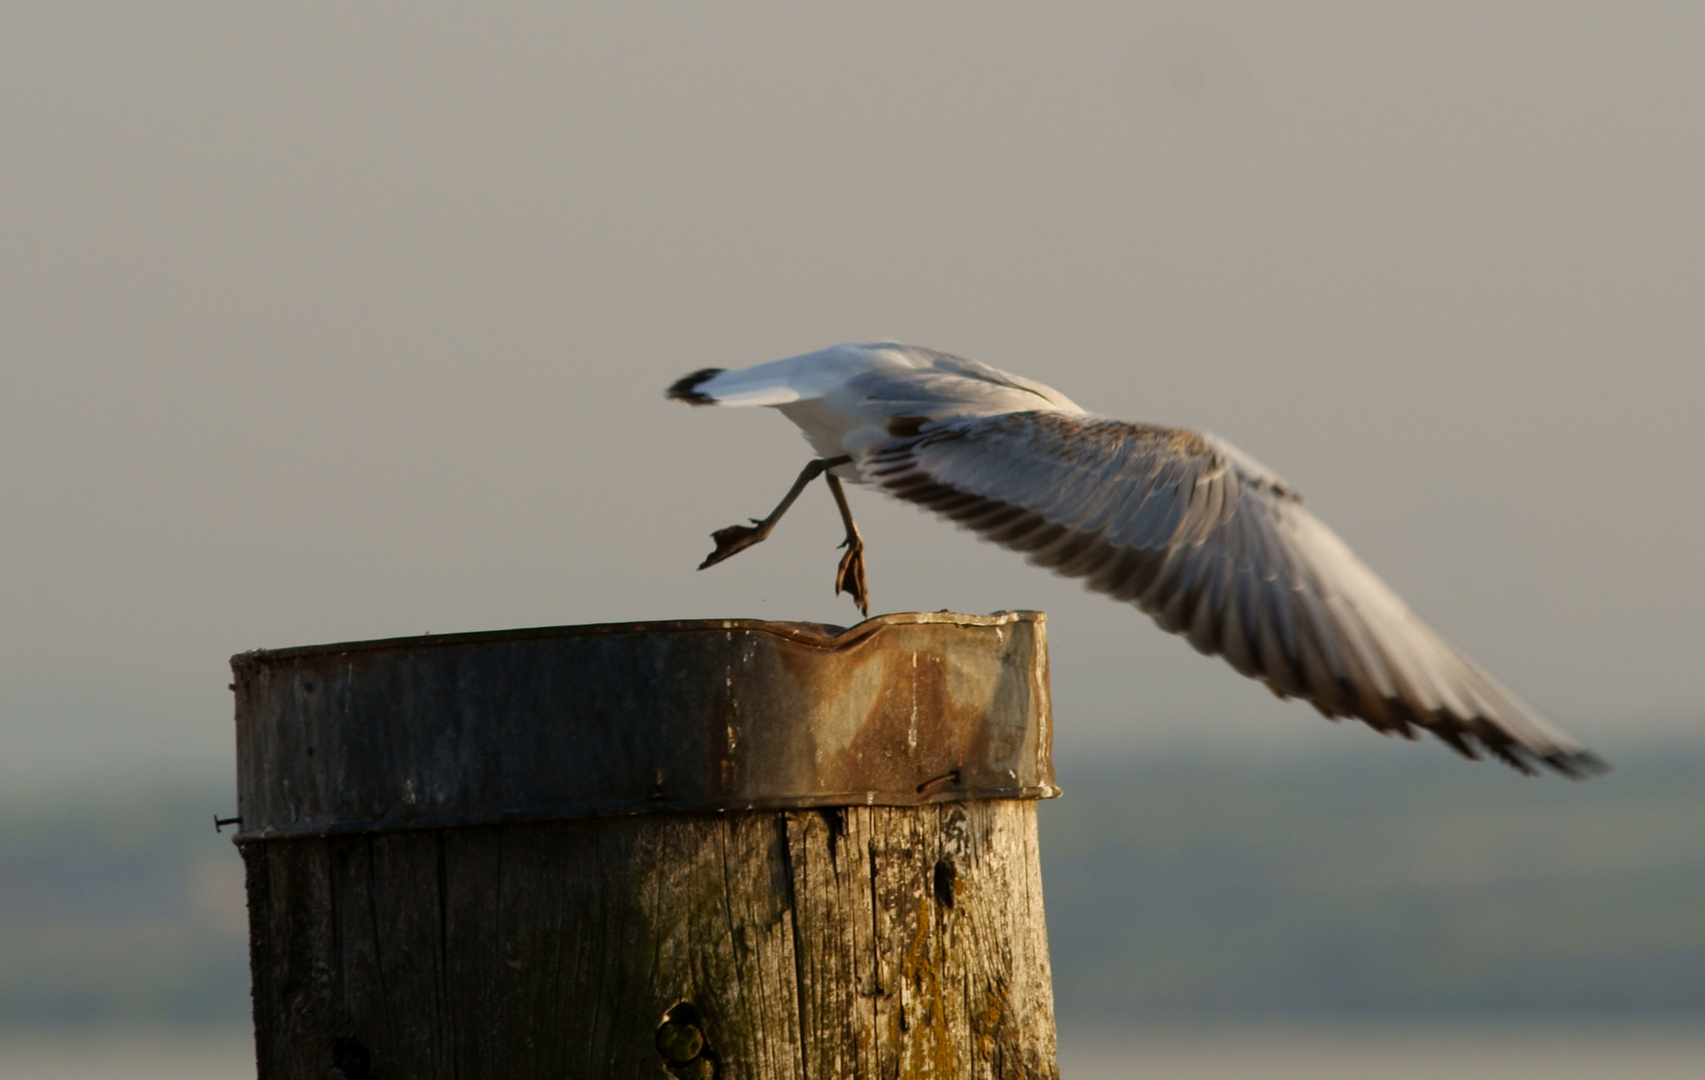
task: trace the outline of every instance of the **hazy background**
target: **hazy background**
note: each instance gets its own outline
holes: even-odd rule
[[[1096,412],[1213,429],[1279,470],[1412,603],[1513,686],[1610,756],[1649,729],[1705,716],[1705,568],[1697,554],[1705,516],[1705,11],[1692,4],[867,4],[839,11],[795,5],[8,5],[0,41],[0,446],[3,771],[18,780],[230,762],[226,656],[250,647],[438,631],[664,617],[747,616],[854,621],[852,605],[829,593],[838,534],[827,494],[815,491],[765,548],[697,574],[712,529],[769,508],[809,454],[779,415],[692,410],[662,400],[663,386],[698,366],[741,366],[843,341],[890,337],[962,353],[1057,386]],[[902,506],[856,493],[877,610],[1040,608],[1050,611],[1064,754],[1185,737],[1212,745],[1321,736],[1324,725],[1154,631],[1146,619]]]
[[[562,623],[719,615],[854,622],[854,608],[830,592],[839,532],[828,495],[814,490],[763,547],[699,574],[711,530],[769,509],[809,454],[789,423],[772,413],[686,409],[660,396],[671,380],[701,366],[743,366],[843,341],[888,337],[958,352],[1054,385],[1095,412],[1212,429],[1274,467],[1418,609],[1536,705],[1621,764],[1705,749],[1705,489],[1705,7],[1682,3],[1200,3],[468,6],[7,3],[0,20],[0,787],[19,799],[110,818],[109,789],[179,792],[137,804],[231,810],[228,654],[256,646]],[[1238,760],[1387,760],[1379,739],[1283,703],[1117,606],[920,514],[855,491],[877,610],[1042,608],[1050,613],[1060,761],[1070,789],[1080,762],[1191,760],[1208,776]],[[1507,800],[1536,789],[1430,746],[1388,750],[1504,783]],[[173,901],[217,924],[232,891],[226,870]],[[1640,784],[1630,766],[1600,784]]]

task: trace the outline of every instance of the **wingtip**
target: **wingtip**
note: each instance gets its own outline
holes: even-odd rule
[[[726,369],[716,368],[705,368],[683,377],[671,385],[666,392],[666,399],[684,401],[692,405],[709,405],[716,404],[716,399],[698,391],[698,387],[721,373]]]
[[[1546,766],[1561,775],[1573,780],[1581,781],[1604,775],[1612,771],[1614,767],[1590,751],[1581,750],[1570,752],[1560,752],[1545,756],[1541,759]]]
[[[1490,738],[1485,731],[1474,732],[1476,747],[1465,738],[1466,732],[1456,732],[1456,740],[1448,737],[1443,726],[1433,726],[1432,732],[1472,760],[1481,760],[1481,753],[1486,753],[1528,777],[1540,777],[1547,770],[1571,780],[1583,781],[1612,772],[1612,766],[1587,749],[1556,749],[1549,752],[1526,746],[1506,736]],[[1463,741],[1467,748],[1453,746],[1457,740]]]

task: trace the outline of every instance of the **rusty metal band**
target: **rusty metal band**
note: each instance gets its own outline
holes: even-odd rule
[[[1051,731],[1044,616],[1034,611],[971,616],[943,612],[884,615],[849,628],[752,620],[711,620],[593,625],[421,637],[250,652],[235,656],[240,840],[636,813],[680,813],[865,804],[902,806],[961,799],[1031,799],[1057,796],[1050,754]]]

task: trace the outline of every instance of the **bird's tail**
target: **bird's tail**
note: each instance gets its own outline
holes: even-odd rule
[[[666,397],[671,400],[681,400],[693,405],[710,405],[720,403],[716,397],[703,391],[704,384],[725,373],[726,369],[714,368],[705,368],[683,377],[672,384],[666,392]]]
[[[851,381],[887,366],[904,363],[889,354],[893,350],[873,346],[849,344],[735,370],[704,368],[677,381],[667,391],[666,397],[698,405],[755,406],[781,406],[796,402],[817,399],[846,386]]]
[[[785,361],[738,370],[706,368],[685,376],[670,386],[665,395],[670,399],[683,401],[695,405],[751,406],[769,406],[784,405],[815,394],[812,387],[801,387],[794,363]]]

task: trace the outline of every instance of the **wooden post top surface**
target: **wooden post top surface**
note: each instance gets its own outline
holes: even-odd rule
[[[591,625],[418,637],[250,652],[234,656],[241,840],[601,815],[847,805],[908,805],[977,798],[1046,798],[1059,794],[1054,782],[1044,615],[1035,611],[973,616],[943,612],[886,614],[845,629],[825,625],[736,619]]]

